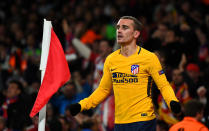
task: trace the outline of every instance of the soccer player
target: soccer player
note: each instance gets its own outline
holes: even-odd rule
[[[156,118],[152,101],[151,96],[151,82],[153,78],[167,104],[171,110],[175,113],[179,113],[181,109],[180,105],[175,95],[173,90],[169,84],[163,71],[160,62],[155,54],[137,45],[138,40],[142,29],[142,24],[135,18],[131,16],[122,16],[116,25],[117,31],[117,43],[122,47],[107,57],[104,64],[103,75],[98,88],[87,98],[84,99],[77,103],[70,106],[71,115],[75,115],[82,111],[90,109],[95,107],[99,104],[110,94],[113,88],[115,100],[115,125],[114,130],[117,131],[146,131],[144,130],[154,131],[156,127]]]

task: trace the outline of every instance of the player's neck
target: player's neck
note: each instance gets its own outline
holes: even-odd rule
[[[122,55],[127,57],[132,55],[133,54],[137,51],[137,46],[134,42],[133,44],[129,44],[121,45],[121,52],[120,52]]]

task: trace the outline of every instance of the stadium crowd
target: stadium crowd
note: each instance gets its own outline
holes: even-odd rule
[[[141,33],[141,41],[139,45],[148,50],[156,53],[166,73],[167,78],[174,90],[182,106],[182,114],[178,115],[172,114],[165,103],[154,83],[153,84],[152,96],[157,116],[157,131],[166,131],[174,124],[182,120],[184,116],[184,106],[189,100],[196,99],[204,105],[204,113],[200,120],[205,125],[209,128],[209,9],[209,0],[101,0],[32,0],[28,1],[14,0],[0,1],[0,131],[33,131],[37,130],[38,116],[31,118],[29,116],[40,86],[40,79],[41,75],[39,70],[43,25],[43,19],[51,20],[53,25],[54,30],[60,40],[67,59],[72,77],[70,81],[57,92],[50,100],[47,106],[47,111],[46,130],[51,131],[99,131],[109,131],[113,130],[114,122],[114,99],[113,94],[96,109],[83,112],[73,118],[69,111],[69,105],[78,102],[82,99],[90,95],[97,87],[102,75],[104,61],[107,55],[119,48],[115,41],[116,35],[115,23],[121,16],[128,15],[134,16],[142,22],[144,27]]]

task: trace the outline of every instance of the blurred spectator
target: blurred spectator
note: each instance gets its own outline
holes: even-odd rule
[[[86,122],[85,120],[81,126],[81,131],[97,131],[98,129],[94,127],[95,125],[94,121],[92,120],[87,120]]]
[[[198,28],[198,29],[195,30],[195,32],[200,42],[200,44],[198,52],[199,54],[198,53],[199,60],[200,62],[204,62],[208,60],[206,59],[209,59],[209,43],[207,39],[205,34],[201,31],[202,30]]]
[[[62,130],[62,126],[60,120],[59,122],[57,115],[58,117],[58,113],[56,112],[55,111],[54,107],[50,104],[52,103],[48,103],[47,105],[46,114],[46,122],[48,126],[50,131],[59,131],[57,130],[61,131]]]
[[[180,103],[184,104],[190,100],[192,99],[189,93],[189,89],[187,88],[189,88],[185,82],[181,71],[178,69],[174,69],[173,72],[171,85],[173,88],[179,101],[180,101]]]
[[[78,124],[75,118],[71,115],[69,109],[69,105],[66,109],[65,114],[65,118],[67,122],[69,127],[67,127],[71,129],[69,130],[76,131],[79,125]]]
[[[56,107],[56,109],[57,107],[60,114],[64,114],[65,112],[65,110],[67,106],[68,105],[74,102],[72,101],[75,100],[76,92],[76,87],[75,83],[71,81],[71,82],[66,85],[62,90],[60,95],[58,94],[52,97],[51,101],[52,105]]]
[[[84,45],[81,41],[76,38],[74,38],[73,41],[72,41],[75,48],[81,56],[85,58],[87,60],[93,63],[94,65],[93,70],[94,68],[93,86],[93,90],[95,90],[97,88],[100,81],[101,77],[103,73],[103,69],[104,61],[109,53],[111,53],[112,49],[111,43],[106,40],[101,40],[99,43],[99,53],[96,53],[91,50],[91,49]]]
[[[162,45],[162,43],[164,40],[168,29],[168,25],[165,23],[160,23],[154,31],[150,37],[144,45],[145,48],[151,51],[153,51],[161,49]]]
[[[81,73],[83,72],[76,71],[72,73],[73,77],[73,81],[75,82],[77,94],[79,94],[81,97],[83,94],[83,97],[88,96],[89,96],[92,90],[89,83],[85,78],[86,77],[82,77]]]
[[[6,126],[6,120],[2,117],[0,115],[0,131],[10,131]]]
[[[197,90],[199,87],[204,86],[204,82],[202,80],[200,76],[200,70],[198,65],[194,63],[190,63],[186,66],[186,70],[183,72],[183,76],[185,80],[185,82],[188,84],[189,88],[190,94],[194,99],[194,97],[198,97]]]
[[[51,100],[52,105],[56,107],[57,108],[58,108],[59,113],[63,115],[64,115],[66,109],[68,105],[73,104],[71,103],[75,103],[84,98],[88,96],[91,91],[91,89],[87,83],[80,85],[81,80],[81,79],[79,79],[80,81],[76,81],[79,82],[77,85],[75,80],[74,82],[73,80],[72,80],[67,83],[61,90],[60,94],[54,95],[52,99]],[[79,72],[74,72],[73,76],[74,76],[74,79],[78,78],[74,75]],[[81,88],[79,92],[79,88],[77,86],[81,86],[80,89]]]
[[[100,130],[105,131],[113,131],[114,129],[114,114],[115,110],[114,97],[115,96],[111,95],[100,105],[99,110],[99,115],[101,120],[99,121],[101,121]]]
[[[76,129],[72,127],[71,126],[69,122],[66,117],[62,116],[60,116],[58,117],[59,121],[59,122],[56,123],[61,123],[61,129],[55,128],[56,129],[53,128],[54,131],[58,131],[56,130],[63,131],[70,131],[68,130],[73,131],[77,131],[73,129]],[[54,124],[56,124],[55,122]],[[50,131],[51,131],[51,130],[50,129]]]
[[[181,71],[178,69],[174,69],[172,75],[172,80],[170,84],[172,87],[174,91],[176,96],[181,104],[183,105],[187,102],[192,99],[189,93],[189,89],[187,88],[189,88],[185,82],[182,75]],[[179,118],[176,118],[172,112],[170,111],[162,97],[161,95],[158,99],[159,107],[159,111],[160,119],[164,120],[167,123],[171,125],[177,123]]]
[[[37,115],[33,117],[32,120],[32,125],[28,126],[27,126],[25,130],[28,131],[37,131],[38,129],[38,125],[39,119],[38,115]],[[48,125],[47,124],[45,130],[48,131],[49,131]]]
[[[193,100],[189,101],[189,102],[185,104],[184,109],[184,114],[185,116],[183,120],[176,124],[172,126],[169,130],[170,131],[176,131],[185,130],[189,130],[193,131],[191,130],[197,131],[199,130],[204,131],[208,131],[208,129],[205,125],[201,123],[201,119],[203,118],[204,105],[196,100]]]
[[[169,127],[167,123],[161,120],[157,120],[157,122],[156,131],[168,131]]]
[[[4,87],[3,84],[2,71],[1,72],[2,68],[1,70],[1,64],[0,66],[0,91],[2,91]]]
[[[24,70],[24,75],[23,73],[24,79],[29,83],[27,84],[31,84],[36,81],[40,79],[40,73],[38,73],[39,69],[40,58],[41,52],[40,48],[38,47],[34,36],[33,34],[28,34],[27,37],[27,44],[23,51],[22,60],[24,65],[22,66],[24,66],[22,70]],[[31,75],[32,74],[34,75]]]
[[[165,60],[166,65],[173,68],[177,68],[178,67],[182,57],[184,48],[183,47],[181,42],[180,44],[179,37],[175,34],[177,33],[173,30],[169,29],[166,33],[165,38],[162,44],[162,49],[164,50],[166,58],[166,62]]]
[[[1,116],[7,120],[7,125],[9,129],[16,130],[22,130],[26,125],[30,124],[29,112],[32,106],[31,104],[31,100],[29,96],[25,95],[22,84],[18,81],[17,80],[13,80],[9,82],[7,90],[4,99],[2,99],[0,100],[4,102],[3,103],[0,108]]]
[[[96,131],[100,130],[99,127],[101,125],[97,125],[99,124],[97,120],[97,116],[96,115],[92,116],[93,115],[92,112],[93,114],[92,110],[84,112],[78,114],[75,118],[79,124],[80,126],[79,128],[83,131]]]

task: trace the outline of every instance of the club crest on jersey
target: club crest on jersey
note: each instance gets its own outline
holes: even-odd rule
[[[131,73],[135,75],[135,74],[139,73],[139,65],[132,65],[131,68]]]

